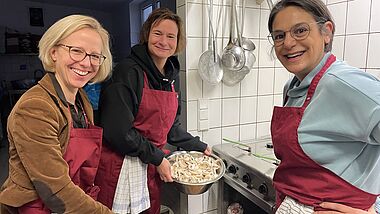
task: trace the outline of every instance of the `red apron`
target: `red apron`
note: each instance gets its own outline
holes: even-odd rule
[[[99,187],[94,185],[95,176],[98,168],[102,144],[102,128],[90,124],[88,128],[75,128],[71,127],[69,142],[65,153],[63,157],[69,166],[69,173],[71,180],[95,200],[97,199],[97,195],[99,191]],[[18,211],[21,214],[50,214],[51,212],[43,203],[41,199],[36,200],[28,203],[19,208]]]
[[[297,131],[305,110],[312,98],[319,81],[330,66],[336,59],[335,55],[331,55],[323,67],[313,79],[310,85],[307,93],[307,97],[302,107],[276,107],[274,108],[271,126],[272,139],[276,156],[281,162],[276,171],[274,177],[273,182],[277,192],[276,196],[277,208],[286,196],[288,196],[302,203],[313,207],[317,210],[324,210],[318,205],[322,202],[333,202],[343,204],[355,208],[367,210],[373,205],[376,199],[376,195],[365,192],[354,186],[327,169],[321,166],[305,154],[298,141],[298,133]]]
[[[142,98],[136,118],[134,122],[134,126],[139,132],[143,136],[159,148],[162,149],[167,142],[167,135],[173,125],[176,115],[178,107],[178,101],[177,94],[174,89],[174,85],[172,83],[172,91],[165,91],[150,89],[148,80],[146,75],[144,72],[144,85]],[[98,200],[111,209],[117,184],[123,161],[123,157],[112,151],[106,147],[103,147],[100,164],[95,183],[101,187],[101,190],[98,197]],[[150,202],[151,206],[148,210],[143,212],[146,214],[160,214],[160,190],[161,180],[155,166],[149,163],[148,168],[148,186],[150,197]]]

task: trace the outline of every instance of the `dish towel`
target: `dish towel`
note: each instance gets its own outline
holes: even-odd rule
[[[143,163],[138,157],[125,156],[123,162],[118,181],[112,208],[112,211],[119,214],[136,214],[141,212],[149,208],[150,204],[148,188],[147,181],[147,166],[149,165]]]
[[[293,199],[287,196],[285,198],[279,207],[276,212],[276,214],[312,214],[314,211],[313,207],[301,204]]]

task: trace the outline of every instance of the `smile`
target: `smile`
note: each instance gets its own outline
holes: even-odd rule
[[[83,71],[76,69],[72,69],[75,73],[81,76],[84,76],[88,74],[90,72],[84,71]]]
[[[304,51],[300,52],[299,52],[291,54],[285,55],[285,57],[287,57],[289,59],[295,58],[300,56],[304,54],[306,52]]]
[[[170,50],[170,48],[166,48],[157,46],[155,46],[156,48],[161,50],[168,51]]]

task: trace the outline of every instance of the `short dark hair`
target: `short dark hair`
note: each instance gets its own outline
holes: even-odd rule
[[[332,18],[332,16],[326,5],[320,0],[279,0],[281,1],[277,2],[271,11],[268,22],[268,28],[269,32],[273,32],[273,23],[276,16],[280,11],[289,6],[294,6],[299,7],[307,12],[313,16],[316,22],[320,23],[324,23],[328,21],[330,21],[333,25],[332,33],[330,36],[330,40],[329,44],[326,44],[325,48],[325,52],[331,51],[332,47],[333,38],[335,31],[335,24]],[[321,33],[322,33],[324,29],[320,28]]]
[[[164,20],[170,20],[174,21],[177,25],[178,30],[177,41],[177,47],[175,53],[176,54],[180,52],[185,48],[186,42],[184,32],[182,19],[177,15],[171,11],[167,8],[158,8],[152,11],[152,12],[144,23],[140,32],[140,44],[143,44],[148,42],[150,32],[151,28],[160,22]]]

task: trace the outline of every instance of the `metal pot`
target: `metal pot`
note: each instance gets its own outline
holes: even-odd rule
[[[213,183],[217,182],[220,178],[222,178],[225,172],[226,167],[223,161],[218,156],[211,154],[210,158],[211,157],[216,160],[217,160],[220,166],[218,170],[218,176],[215,178],[206,182],[196,183],[183,182],[173,178],[173,183],[172,183],[177,189],[179,191],[185,194],[191,195],[195,195],[204,193],[205,192],[211,187]],[[171,164],[172,165],[175,161],[176,156],[187,153],[191,155],[196,158],[198,158],[206,155],[201,152],[193,151],[186,152],[188,151],[178,151],[180,152],[175,152],[167,157],[168,160]]]

